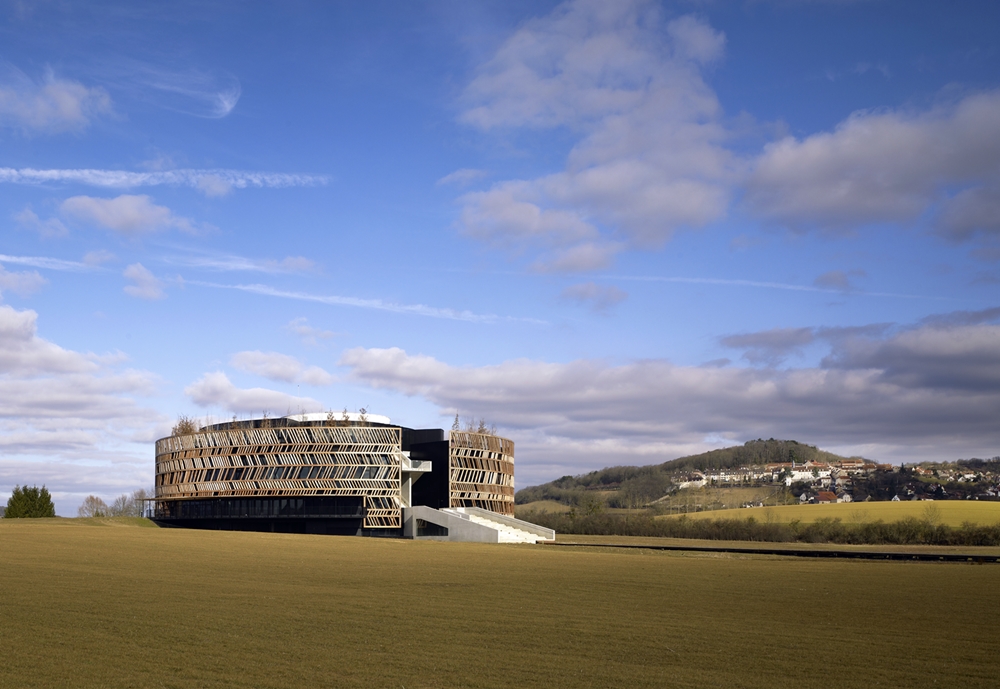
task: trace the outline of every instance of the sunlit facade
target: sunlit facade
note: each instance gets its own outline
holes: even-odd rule
[[[514,442],[491,434],[433,429],[411,429],[392,424],[387,417],[349,415],[341,419],[322,414],[304,414],[274,419],[259,419],[212,424],[192,433],[166,437],[156,442],[155,520],[163,525],[199,528],[393,536],[402,535],[403,510],[415,506],[441,508],[481,508],[500,515],[514,516]]]

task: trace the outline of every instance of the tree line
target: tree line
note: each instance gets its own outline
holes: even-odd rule
[[[56,518],[55,507],[51,495],[44,485],[40,488],[36,486],[18,486],[13,489],[12,494],[7,503],[2,509],[2,517],[6,519],[21,518]],[[110,505],[98,496],[88,495],[78,509],[78,517],[142,517],[146,501],[154,498],[154,492],[140,489],[128,494],[123,494],[112,501]]]
[[[740,541],[824,543],[867,545],[919,545],[1000,546],[1000,524],[984,525],[969,523],[954,527],[939,523],[931,513],[922,519],[908,518],[893,522],[879,520],[846,523],[838,519],[825,518],[806,524],[800,522],[782,523],[758,521],[754,518],[706,519],[691,519],[684,515],[674,518],[657,519],[648,514],[623,515],[607,513],[598,508],[583,511],[575,509],[565,513],[527,511],[519,514],[518,518],[568,534],[577,534],[656,537]]]
[[[94,495],[88,495],[78,509],[78,517],[143,517],[145,502],[154,497],[153,492],[140,489],[130,494],[123,494],[114,499],[110,505],[101,498]]]

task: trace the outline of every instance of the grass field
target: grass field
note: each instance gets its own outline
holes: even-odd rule
[[[570,506],[553,500],[542,500],[515,506],[515,515],[517,516],[526,511],[531,511],[560,513],[567,512],[572,508]]]
[[[155,687],[581,687],[995,687],[999,670],[994,611],[1000,608],[997,566],[806,560],[761,557],[451,543],[143,528],[132,522],[69,520],[0,520],[0,687]]]
[[[879,520],[890,522],[909,518],[928,519],[936,523],[956,527],[965,522],[990,525],[1000,522],[1000,502],[970,501],[911,501],[889,502],[836,503],[817,505],[796,505],[689,513],[689,517],[695,519],[727,519],[752,517],[758,521],[769,521],[787,523],[797,520],[803,523],[811,523],[823,518],[837,518],[846,523],[856,523]],[[676,518],[676,515],[668,515],[661,518]]]

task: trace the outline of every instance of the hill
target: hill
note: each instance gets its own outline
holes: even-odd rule
[[[565,476],[548,483],[524,488],[516,493],[515,500],[518,505],[543,500],[553,500],[564,504],[575,505],[585,502],[588,497],[595,498],[603,491],[614,491],[622,495],[603,495],[610,506],[625,506],[627,501],[644,503],[662,496],[671,484],[670,475],[684,471],[731,468],[755,464],[816,461],[828,462],[846,459],[840,456],[794,440],[777,440],[772,438],[752,440],[744,444],[671,460],[658,465],[644,466],[615,466],[576,476]]]

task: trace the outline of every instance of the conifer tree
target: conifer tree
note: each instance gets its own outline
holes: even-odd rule
[[[4,518],[32,518],[55,517],[55,509],[49,493],[44,485],[40,489],[36,486],[29,487],[16,485],[4,511]]]

